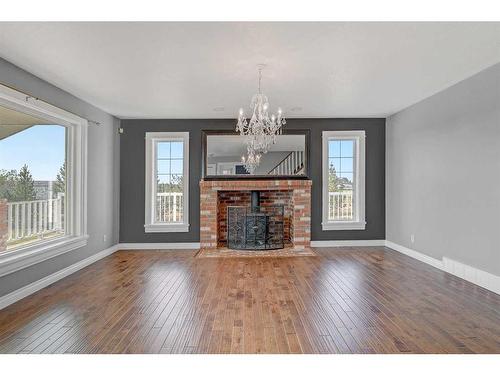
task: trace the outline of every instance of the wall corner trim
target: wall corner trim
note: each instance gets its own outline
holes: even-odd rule
[[[386,240],[386,247],[390,248],[401,253],[428,264],[443,271],[477,285],[500,295],[500,276],[495,275],[446,257],[444,257],[440,260],[429,256],[395,243]]]
[[[82,260],[34,282],[20,288],[0,297],[0,310],[34,293],[68,276],[107,256],[111,255],[119,249],[116,244]]]

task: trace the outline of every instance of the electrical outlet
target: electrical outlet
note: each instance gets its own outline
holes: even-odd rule
[[[103,242],[106,242],[107,240],[107,236],[105,233],[103,236]]]
[[[410,238],[412,245],[415,241],[415,235],[413,234],[411,234]]]

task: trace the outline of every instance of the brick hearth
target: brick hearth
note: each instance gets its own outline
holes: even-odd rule
[[[310,248],[311,200],[311,180],[241,180],[207,181],[201,180],[200,185],[200,241],[202,249],[214,249],[225,244],[227,234],[226,215],[228,205],[250,205],[250,190],[261,190],[261,205],[285,204],[285,237],[296,249]]]

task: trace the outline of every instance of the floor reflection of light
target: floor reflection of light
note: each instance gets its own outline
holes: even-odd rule
[[[141,334],[145,336],[156,327],[161,327],[162,333],[158,332],[157,337],[163,337],[164,342],[155,344],[167,348],[175,344],[176,339],[185,335],[179,335],[179,330],[196,330],[196,326],[203,322],[200,310],[201,298],[204,294],[199,291],[205,284],[199,280],[210,281],[210,275],[207,275],[193,264],[182,259],[178,261],[166,256],[164,260],[160,256],[156,262],[149,267],[144,275],[141,296],[143,308],[139,317],[139,324],[142,328]],[[190,324],[182,324],[188,321]]]
[[[351,250],[336,249],[335,251],[328,254],[327,259],[319,262],[312,261],[311,273],[307,278],[309,293],[302,293],[304,303],[313,305],[307,310],[313,312],[322,311],[318,317],[328,329],[334,340],[340,340],[347,335],[355,339],[361,345],[365,345],[370,338],[363,334],[361,329],[371,325],[377,321],[377,317],[380,312],[380,303],[369,296],[370,290],[373,286],[373,275],[369,265],[363,258],[366,254],[360,256]],[[384,278],[386,274],[385,269],[377,269],[377,278]],[[372,256],[379,257],[379,261],[383,260],[383,253],[376,252]]]

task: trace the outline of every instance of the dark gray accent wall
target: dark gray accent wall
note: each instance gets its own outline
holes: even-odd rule
[[[100,122],[101,126],[90,126],[88,134],[88,205],[87,209],[89,238],[87,246],[78,249],[50,259],[0,278],[0,297],[69,266],[117,243],[118,239],[118,214],[119,206],[118,191],[119,177],[118,173],[119,143],[118,134],[119,120],[95,107],[0,58],[0,83],[30,94],[58,107],[84,117]]]
[[[121,136],[120,195],[120,243],[160,242],[198,242],[200,222],[199,209],[199,183],[201,176],[201,129],[234,129],[235,120],[204,120],[200,119],[180,120],[145,120],[135,119],[120,121],[124,132]],[[385,119],[289,119],[285,127],[292,129],[310,129],[310,147],[312,190],[312,240],[364,240],[385,239]],[[189,131],[190,137],[189,182],[189,207],[190,229],[187,233],[144,233],[145,159],[145,133],[154,131]],[[326,130],[366,130],[366,212],[367,224],[365,230],[334,231],[322,231],[321,225],[322,217],[321,205],[322,201],[322,133]]]

